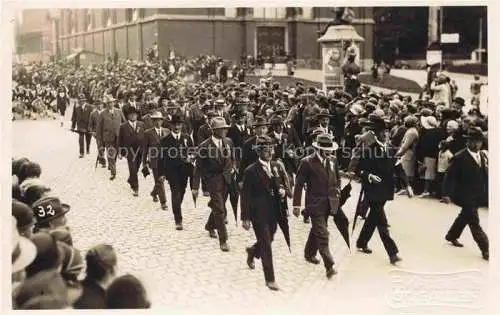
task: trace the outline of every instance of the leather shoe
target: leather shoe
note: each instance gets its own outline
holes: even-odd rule
[[[164,203],[161,204],[161,209],[166,211],[167,209],[168,211],[168,206]]]
[[[212,238],[216,238],[214,239],[218,238],[217,236],[217,232],[216,234],[215,230],[209,230],[209,236]]]
[[[179,230],[177,231],[183,230],[183,227],[182,223],[177,223],[176,226],[176,230]]]
[[[208,197],[210,196],[209,192],[203,192],[203,196]]]
[[[153,202],[156,202],[154,203],[158,202],[158,198],[157,195],[156,195],[152,193],[149,194],[151,195],[153,199]]]
[[[482,255],[483,259],[487,261],[489,261],[489,252],[483,252]]]
[[[252,252],[251,249],[252,248],[246,248],[247,256],[247,264],[250,269],[255,269],[254,257]]]
[[[81,154],[80,153],[79,158],[83,158],[84,156],[85,155]]]
[[[456,247],[461,247],[465,246],[456,239],[453,240],[447,239],[447,242],[448,240],[451,244],[452,245]]]
[[[364,253],[367,254],[371,254],[373,251],[367,247],[358,247],[358,249],[359,251]]]
[[[329,279],[331,279],[333,276],[337,274],[337,270],[332,267],[326,269],[326,277]]]
[[[277,283],[273,281],[271,282],[266,282],[266,286],[271,290],[275,291],[279,291],[280,290],[277,284],[275,284]]]
[[[110,180],[113,181],[116,177],[115,173],[114,175],[113,173],[110,177]]]
[[[133,190],[133,196],[136,197],[139,195],[138,192],[138,190]]]
[[[391,256],[390,259],[390,263],[393,265],[400,261],[402,261],[402,259],[396,254],[395,254]]]
[[[318,258],[314,257],[305,257],[305,260],[310,263],[315,264],[315,265],[320,264],[320,260]]]
[[[229,250],[230,250],[228,245],[226,244],[228,243],[224,243],[220,245],[220,249],[224,252],[229,252]]]

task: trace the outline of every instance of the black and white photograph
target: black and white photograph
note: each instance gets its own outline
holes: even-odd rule
[[[491,289],[490,246],[497,232],[489,215],[494,177],[489,169],[494,126],[488,121],[498,109],[489,90],[488,61],[498,57],[492,46],[491,8],[487,3],[407,5],[396,2],[378,5],[321,2],[320,6],[263,7],[195,6],[177,6],[159,1],[155,7],[131,1],[86,8],[81,1],[57,7],[4,6],[3,23],[10,23],[11,48],[5,49],[12,72],[2,71],[5,101],[2,123],[11,136],[4,136],[7,176],[2,205],[8,208],[11,194],[12,215],[1,220],[7,238],[3,258],[11,248],[11,283],[3,273],[5,310],[145,309],[176,314],[459,314],[498,314],[490,304]]]

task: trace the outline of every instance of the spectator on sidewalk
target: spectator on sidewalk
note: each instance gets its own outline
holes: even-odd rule
[[[407,128],[399,149],[396,154],[396,157],[401,159],[401,164],[410,185],[410,188],[414,183],[416,161],[416,154],[415,150],[419,139],[419,133],[417,129],[418,119],[414,116],[407,116],[404,120],[405,127]]]
[[[423,165],[425,169],[424,179],[425,183],[424,190],[420,196],[421,197],[428,197],[435,192],[433,185],[436,178],[438,150],[439,143],[445,136],[440,128],[438,128],[438,120],[433,116],[421,116],[421,126],[422,124],[421,135],[416,150],[418,163]]]
[[[87,253],[85,258],[87,266],[86,273],[87,273],[86,277],[83,281],[83,292],[80,298],[74,303],[74,308],[79,309],[106,309],[106,291],[111,283],[115,279],[117,260],[116,253],[111,245],[101,244],[90,249]]]
[[[107,294],[107,300],[106,304],[108,309],[146,309],[150,308],[151,304],[148,299],[146,291],[139,279],[132,275],[124,275],[114,280],[112,284],[109,286]]]

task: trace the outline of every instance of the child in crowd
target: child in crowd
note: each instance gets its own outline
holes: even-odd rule
[[[439,142],[438,164],[436,178],[436,188],[438,198],[442,198],[443,194],[443,190],[442,188],[445,175],[450,163],[450,161],[453,155],[449,149],[448,141],[447,143],[445,140]],[[443,200],[440,201],[443,202]]]

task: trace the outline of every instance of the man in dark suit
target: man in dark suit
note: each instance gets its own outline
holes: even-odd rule
[[[277,223],[279,216],[283,215],[282,207],[286,202],[286,197],[291,197],[291,190],[287,176],[285,171],[281,164],[272,161],[274,144],[272,139],[267,136],[257,138],[255,150],[258,150],[259,160],[251,165],[245,170],[243,184],[243,190],[241,206],[241,217],[244,229],[249,230],[252,225],[253,227],[257,241],[253,246],[246,249],[247,253],[247,263],[250,269],[255,269],[254,258],[261,258],[267,288],[274,290],[280,290],[275,281],[271,246],[277,227]]]
[[[104,148],[102,143],[99,138],[98,140],[96,133],[97,133],[97,127],[99,119],[99,117],[103,110],[103,105],[101,100],[98,100],[96,105],[98,106],[94,109],[90,115],[88,131],[95,137],[96,141],[98,156],[98,160],[102,167],[105,168],[106,166],[106,159],[105,159],[103,154],[104,152]]]
[[[241,182],[244,171],[249,165],[257,161],[258,156],[253,149],[255,145],[257,137],[262,136],[267,134],[268,130],[269,123],[267,122],[266,118],[262,116],[257,116],[252,125],[254,129],[254,135],[249,138],[245,141],[241,152],[242,156],[241,157],[241,161],[239,167],[239,174],[240,176],[239,181],[241,186],[242,182]]]
[[[317,251],[319,251],[326,269],[326,276],[329,279],[338,272],[333,268],[334,261],[329,248],[329,233],[327,227],[327,219],[330,214],[336,214],[339,208],[340,186],[340,179],[337,160],[334,155],[330,155],[339,147],[328,134],[320,134],[317,138],[313,145],[317,151],[307,156],[301,160],[296,177],[293,198],[293,214],[297,217],[300,215],[302,192],[305,185],[307,185],[305,205],[310,216],[312,225],[306,245],[304,254],[307,261],[313,264],[318,264],[321,262],[315,257]]]
[[[114,180],[116,176],[116,161],[118,146],[118,141],[120,126],[123,122],[123,115],[120,109],[115,107],[116,101],[110,94],[109,96],[105,96],[104,100],[106,107],[99,116],[96,133],[96,138],[98,142],[102,144],[102,152],[101,154],[104,158],[104,150],[107,152],[108,168],[110,170],[111,174],[110,180]]]
[[[155,186],[150,194],[152,197],[154,202],[160,201],[162,210],[167,210],[165,189],[163,179],[162,181],[163,170],[163,166],[162,162],[163,154],[161,143],[163,139],[169,135],[170,131],[162,126],[164,118],[160,110],[152,113],[149,117],[154,125],[154,127],[146,130],[144,134],[143,166],[149,166],[152,170]]]
[[[290,186],[293,186],[293,176],[296,171],[295,156],[294,150],[296,146],[293,136],[293,134],[290,134],[290,130],[285,130],[284,119],[282,116],[278,115],[271,119],[271,131],[269,135],[273,140],[276,145],[274,157],[273,160],[280,160],[283,164],[288,175],[290,182]]]
[[[231,140],[226,137],[228,127],[223,117],[216,117],[212,119],[211,124],[213,135],[208,139],[201,143],[198,149],[198,156],[195,164],[194,177],[192,189],[193,196],[197,197],[201,176],[205,179],[210,197],[209,206],[212,210],[209,218],[204,228],[209,232],[210,237],[217,238],[216,229],[218,234],[221,250],[225,252],[229,251],[229,247],[227,243],[228,236],[225,224],[225,216],[227,212],[225,205],[228,197],[228,187],[232,182],[235,170],[234,159],[234,147]]]
[[[246,123],[246,113],[241,111],[237,111],[234,115],[234,121],[228,131],[227,137],[231,139],[234,145],[234,147],[241,151],[245,142],[250,136],[250,131]],[[238,170],[240,163],[240,157],[237,153],[236,158],[236,163]]]
[[[137,174],[142,160],[144,141],[144,132],[145,130],[143,122],[137,121],[138,115],[138,111],[132,106],[127,112],[127,121],[120,126],[120,129],[118,141],[118,147],[120,151],[120,157],[126,157],[128,165],[129,173],[128,183],[130,184],[134,196],[138,197],[138,190],[139,186]]]
[[[90,115],[93,109],[91,105],[87,104],[87,99],[84,94],[79,94],[79,101],[77,105],[75,105],[72,115],[72,125],[71,129],[79,133],[79,148],[80,158],[83,158],[85,153],[85,147],[87,154],[89,154],[90,144],[92,135],[88,129],[90,119]],[[84,140],[86,145],[84,148]]]
[[[184,121],[181,116],[174,115],[171,121],[171,133],[161,140],[162,158],[160,171],[161,169],[162,180],[167,179],[171,190],[172,208],[176,226],[176,230],[183,230],[182,220],[183,222],[181,207],[187,185],[188,179],[193,177],[193,165],[195,157],[193,141],[189,135],[182,132]]]
[[[456,154],[453,158],[445,176],[444,184],[445,198],[446,202],[452,201],[462,208],[460,213],[449,230],[445,238],[448,241],[454,246],[459,247],[464,247],[458,240],[466,226],[469,225],[471,233],[482,253],[483,259],[489,260],[489,241],[487,236],[480,225],[478,213],[478,208],[481,203],[488,194],[488,159],[486,153],[480,150],[483,144],[486,140],[480,129],[476,127],[470,129],[465,136],[467,140],[467,147]]]
[[[395,185],[394,177],[395,171],[395,161],[389,154],[388,150],[380,140],[380,134],[385,130],[385,125],[382,117],[369,115],[369,120],[365,125],[365,134],[360,137],[373,139],[370,141],[363,142],[356,157],[357,164],[354,168],[357,175],[361,178],[365,199],[368,204],[370,211],[361,231],[356,244],[358,249],[365,254],[371,254],[372,250],[368,248],[368,243],[377,227],[380,237],[389,257],[391,265],[401,260],[398,255],[398,249],[394,241],[389,234],[387,219],[384,208],[385,203],[389,200],[393,200]]]

